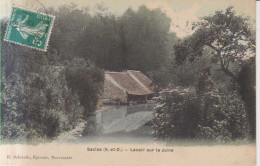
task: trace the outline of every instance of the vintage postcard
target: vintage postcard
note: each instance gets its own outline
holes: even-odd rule
[[[256,166],[256,0],[145,0],[133,1],[111,0],[2,0],[1,5],[1,125],[0,166],[173,166]]]

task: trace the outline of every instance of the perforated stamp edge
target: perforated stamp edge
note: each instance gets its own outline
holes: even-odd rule
[[[51,15],[37,11],[28,9],[25,8],[17,5],[12,5],[12,9],[10,18],[8,24],[8,25],[5,32],[4,39],[3,39],[5,42],[12,43],[22,46],[28,47],[34,49],[45,52],[47,52],[47,50],[49,42],[50,36],[51,36],[54,23],[56,17],[53,15]],[[42,49],[35,47],[29,46],[25,44],[23,44],[10,40],[6,39],[6,37],[9,27],[10,29],[11,18],[13,11],[13,10],[15,7],[24,10],[31,12],[32,12],[43,15],[50,17],[52,17],[52,20],[50,24],[48,25],[50,25],[48,33],[46,39],[46,43],[44,49]]]

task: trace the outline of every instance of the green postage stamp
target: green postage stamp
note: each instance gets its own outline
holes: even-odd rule
[[[47,50],[48,43],[52,28],[55,17],[50,15],[24,9],[19,7],[13,6],[8,26],[6,31],[4,40],[10,42],[20,45],[26,46],[32,48],[43,51]]]

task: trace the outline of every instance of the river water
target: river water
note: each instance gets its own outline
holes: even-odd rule
[[[100,134],[110,134],[118,132],[126,132],[124,133],[132,132],[139,129],[147,123],[152,120],[153,116],[153,109],[156,105],[153,103],[150,103],[146,104],[142,104],[128,105],[130,106],[124,105],[109,105],[105,106],[105,111],[103,111],[96,113],[96,117],[97,125],[100,129]]]
[[[156,141],[152,135],[152,126],[151,121],[153,117],[154,112],[154,108],[156,105],[156,103],[146,103],[144,104],[122,105],[105,105],[101,111],[97,111],[94,116],[91,117],[86,123],[84,122],[80,123],[75,129],[59,137],[60,142],[66,141],[73,142],[89,142],[120,143],[124,142],[129,143],[150,143]],[[91,126],[87,123],[91,122],[95,122],[95,134],[81,134],[84,127],[91,128]]]

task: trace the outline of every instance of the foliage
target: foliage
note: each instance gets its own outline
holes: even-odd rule
[[[162,66],[162,67],[156,70],[149,71],[147,74],[148,76],[152,81],[156,88],[157,89],[159,90],[163,88],[167,87],[168,84],[172,82],[172,76],[168,69],[168,67],[164,66]]]
[[[225,91],[229,93],[235,93],[232,91],[239,91],[243,101],[245,102],[251,130],[251,136],[255,138],[255,91],[254,87],[255,81],[255,69],[249,69],[250,64],[255,64],[255,34],[251,27],[249,17],[238,16],[232,7],[228,7],[225,11],[216,11],[214,15],[203,17],[200,22],[194,23],[195,32],[192,35],[187,37],[183,40],[175,45],[174,48],[176,57],[175,58],[176,63],[180,65],[186,60],[193,62],[200,58],[204,49],[210,49],[211,54],[207,54],[211,61],[213,67],[211,71],[216,74],[212,77],[217,77],[224,81],[226,85],[219,83],[223,86],[221,91]],[[212,79],[216,86],[219,80],[215,79]],[[226,76],[217,71],[220,69]]]
[[[170,19],[160,9],[150,10],[146,6],[142,6],[135,12],[131,9],[126,10],[126,12],[120,17],[119,21],[119,25],[123,28],[123,32],[126,40],[125,42],[126,48],[125,56],[127,56],[127,65],[128,69],[141,70],[139,71],[145,72],[160,68],[164,63],[168,54],[167,49],[168,44],[169,40],[168,36],[170,35],[169,31],[170,27]]]
[[[87,112],[93,112],[97,105],[98,96],[101,92],[103,81],[103,75],[101,70],[96,68],[93,64],[82,59],[75,59],[67,63],[63,63],[55,51],[47,54],[26,48],[22,49],[16,49],[16,46],[8,43],[2,50],[4,52],[3,57],[6,63],[3,63],[2,68],[2,138],[5,140],[20,140],[47,139],[56,137],[60,133],[72,129],[82,118],[86,118],[88,114]],[[70,81],[72,81],[66,77],[68,72],[74,72],[74,75],[79,76],[78,80],[80,84],[77,92],[83,91],[86,96],[81,96],[79,93],[75,93],[71,87]],[[17,62],[15,58],[13,63],[7,63],[12,56],[7,57],[9,55],[8,51],[12,51],[13,55],[24,55],[23,60]],[[21,66],[20,62],[24,62],[22,64],[23,68],[18,70],[16,69],[9,70],[11,65],[18,63],[17,67]],[[85,70],[86,74],[84,75],[77,75],[77,68]],[[84,107],[89,105],[88,110]],[[13,46],[13,50],[9,48]]]
[[[22,78],[17,74],[12,74],[8,76],[6,74],[5,69],[2,68],[1,89],[2,89],[1,98],[1,111],[2,109],[1,116],[1,133],[4,138],[18,138],[25,137],[26,130],[25,132],[26,127],[24,122],[23,119],[23,114],[22,110],[20,106],[23,102],[24,98],[24,86],[22,80]]]
[[[153,127],[154,135],[158,138],[195,138],[212,139],[218,141],[228,141],[232,140],[248,138],[249,136],[249,129],[247,115],[245,110],[245,106],[240,97],[236,93],[228,94],[222,94],[216,91],[207,93],[202,96],[197,96],[195,92],[189,91],[185,93],[185,92],[178,90],[173,93],[165,96],[161,103],[161,105],[157,106],[155,115],[153,121]]]
[[[250,138],[249,129],[248,118],[244,103],[238,95],[237,92],[227,94],[223,94],[218,92],[212,92],[203,96],[202,100],[203,118],[203,122],[199,127],[202,132],[198,132],[201,137],[212,138],[218,141],[227,140],[232,140],[239,139]],[[214,133],[208,134],[203,131],[206,128],[210,128]]]
[[[94,15],[91,15],[88,8],[80,8],[74,4],[61,6],[57,10],[47,9],[50,14],[56,15],[55,23],[50,41],[50,50],[55,49],[58,55],[62,55],[65,58],[71,60],[72,55],[94,62],[95,65],[106,70],[115,71],[121,71],[126,69],[139,70],[145,73],[161,67],[164,63],[168,54],[168,47],[174,43],[176,37],[171,33],[169,32],[170,26],[170,19],[159,9],[151,10],[144,6],[139,7],[138,11],[134,11],[130,8],[125,11],[122,15],[118,17],[108,12],[106,8],[101,5],[97,5]],[[67,20],[70,20],[69,25]]]
[[[51,14],[56,16],[54,23],[50,40],[49,45],[49,49],[55,49],[57,53],[57,55],[62,56],[64,57],[62,58],[71,58],[71,55],[77,55],[77,51],[75,51],[75,48],[78,43],[76,43],[77,39],[81,37],[83,32],[86,27],[90,25],[91,22],[90,22],[92,18],[88,11],[88,8],[83,8],[79,9],[78,6],[72,3],[71,5],[64,5],[60,6],[57,10],[51,9],[53,8],[47,9],[47,12]]]
[[[245,102],[246,107],[248,111],[247,112],[250,126],[250,130],[252,137],[255,137],[256,135],[256,91],[256,64],[255,59],[250,60],[252,61],[247,61],[247,63],[244,63],[242,66],[238,76],[238,80],[240,87],[240,91],[241,97]]]
[[[202,56],[196,59],[195,61],[191,62],[187,59],[182,62],[182,66],[175,63],[174,56],[167,57],[166,59],[167,59],[163,66],[157,69],[148,72],[148,74],[147,74],[154,84],[158,86],[159,90],[165,88],[170,85],[186,87],[195,86],[197,85],[199,80],[199,76],[201,72],[207,69],[211,70],[212,66],[214,66],[215,65],[211,63],[211,59],[208,56],[208,51],[206,48],[203,52]]]
[[[77,124],[78,120],[82,117],[82,113],[83,109],[79,102],[77,95],[72,94],[67,87],[64,73],[61,66],[45,65],[37,64],[38,70],[28,72],[26,77],[22,79],[19,75],[15,74],[5,79],[6,76],[4,72],[3,77],[4,83],[2,87],[2,92],[4,96],[2,103],[3,107],[2,108],[3,124],[7,124],[11,123],[13,125],[2,125],[2,136],[4,140],[13,139],[28,139],[28,140],[36,138],[53,138],[62,131],[70,129]],[[33,59],[28,58],[29,63],[30,65]]]
[[[217,11],[214,15],[205,17],[201,21],[194,24],[195,33],[188,37],[178,42],[174,33],[169,32],[171,21],[160,9],[151,10],[142,5],[136,12],[130,8],[118,17],[110,13],[102,6],[97,6],[95,14],[91,15],[88,8],[79,8],[74,4],[61,6],[57,9],[48,9],[48,13],[55,15],[56,19],[49,45],[48,52],[44,53],[2,41],[2,135],[4,139],[53,138],[61,132],[73,128],[80,119],[85,119],[95,111],[99,103],[99,98],[102,93],[104,79],[102,70],[121,71],[126,69],[139,70],[149,76],[158,87],[162,89],[169,86],[195,87],[196,91],[176,93],[164,97],[160,107],[156,107],[156,115],[154,119],[154,134],[160,138],[205,138],[219,140],[230,140],[248,137],[248,118],[250,123],[252,135],[255,130],[255,62],[254,58],[255,43],[254,34],[250,28],[249,19],[237,15],[231,7],[223,11]],[[5,31],[8,20],[2,20],[1,29]],[[238,84],[240,89],[234,88]],[[245,108],[248,110],[246,115]]]
[[[194,24],[194,28],[197,30],[190,36],[185,39],[181,42],[175,45],[176,61],[181,64],[184,59],[188,58],[192,61],[202,54],[202,50],[206,47],[211,49],[212,62],[219,64],[219,65],[224,73],[233,78],[237,76],[239,68],[244,61],[255,55],[255,43],[253,39],[253,34],[249,23],[249,19],[241,16],[237,16],[236,13],[232,7],[228,7],[225,11],[218,11],[212,16],[204,17],[201,21]],[[237,67],[238,69],[234,71],[230,68]]]
[[[26,59],[29,66],[33,64],[36,70],[35,71],[31,70],[27,73],[27,77],[25,79],[25,92],[26,96],[25,97],[26,101],[22,105],[26,120],[26,126],[31,130],[30,137],[52,138],[62,131],[70,129],[75,126],[80,118],[82,118],[82,113],[83,109],[79,102],[79,99],[77,95],[71,93],[67,86],[65,75],[64,67],[61,65],[50,65],[46,62],[47,58],[46,55],[37,55],[41,60],[42,64],[37,64],[33,63],[35,55],[31,55],[31,58]]]
[[[23,57],[25,53],[19,46],[11,44],[12,43],[3,42],[4,33],[1,33],[1,75],[1,116],[1,126],[2,136],[7,139],[12,138],[25,138],[26,128],[25,124],[23,120],[23,112],[21,108],[21,104],[23,103],[25,90],[24,85],[23,78],[21,75],[22,71],[21,67],[24,61]],[[3,32],[6,29],[8,20],[4,19],[1,22],[1,28]],[[19,56],[16,55],[19,51]]]
[[[86,118],[94,112],[97,108],[98,102],[101,95],[103,91],[103,84],[104,82],[103,71],[98,68],[95,67],[91,62],[87,62],[80,58],[79,59],[75,59],[69,62],[65,62],[66,66],[66,80],[68,84],[69,89],[71,89],[72,93],[77,94],[79,97],[80,104],[84,107],[84,117]]]
[[[196,133],[197,126],[199,123],[200,118],[199,109],[199,105],[196,97],[194,94],[188,95],[179,95],[175,93],[173,93],[173,94],[165,98],[164,99],[161,104],[163,104],[156,107],[156,112],[154,116],[153,123],[153,127],[154,135],[159,138],[194,138]]]

